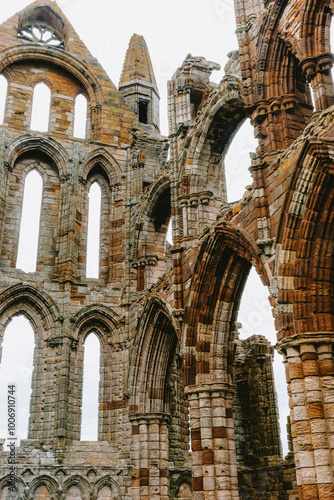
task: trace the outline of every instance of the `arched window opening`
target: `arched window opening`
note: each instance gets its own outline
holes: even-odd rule
[[[94,182],[89,189],[88,200],[88,215],[87,238],[87,247],[86,270],[86,278],[99,278],[100,243],[101,210],[101,189],[98,183]]]
[[[8,386],[14,386],[14,393],[9,395],[15,396],[15,412],[18,417],[15,422],[15,434],[17,439],[27,439],[28,433],[29,409],[30,404],[31,386],[33,366],[34,338],[34,333],[31,324],[23,315],[14,317],[6,327],[1,348],[0,391],[0,401],[6,401],[9,394]],[[9,421],[7,417],[7,412],[0,412],[0,435],[4,438],[10,439],[8,432]]]
[[[98,418],[99,396],[100,374],[100,342],[96,335],[92,331],[86,338],[84,344],[83,382],[83,399],[82,408],[81,431],[81,440],[90,441],[94,441],[98,440]]]
[[[155,231],[157,232],[166,233],[169,222],[171,218],[171,199],[170,188],[167,188],[160,194],[155,204],[151,215],[153,222]]]
[[[30,129],[41,132],[47,132],[49,129],[49,119],[51,98],[51,94],[50,89],[44,83],[40,83],[35,86],[33,96],[32,106],[31,123]]]
[[[4,117],[6,104],[7,92],[8,84],[6,78],[2,75],[0,75],[0,124],[1,126],[4,122]]]
[[[268,290],[262,283],[255,269],[256,268],[252,268],[245,286],[239,309],[238,317],[238,321],[242,325],[239,329],[240,335],[240,340],[245,340],[254,335],[258,335],[265,336],[272,346],[276,344],[276,334],[270,305],[268,299]],[[282,446],[284,455],[288,454],[288,445],[286,431],[286,425],[289,414],[289,407],[287,394],[287,390],[283,360],[279,354],[275,353],[273,365],[275,388],[277,396],[280,421]]]
[[[32,170],[27,175],[25,180],[21,218],[16,267],[21,269],[26,272],[35,272],[37,259],[39,233],[43,184],[42,178],[36,170]]]
[[[86,137],[87,110],[87,101],[85,97],[81,94],[80,94],[75,98],[74,114],[73,137],[85,139]]]
[[[245,191],[246,186],[252,184],[252,178],[249,171],[250,163],[250,153],[255,152],[257,145],[257,141],[254,137],[254,130],[248,118],[241,126],[231,142],[224,160],[225,174],[226,179],[227,201],[232,202],[241,199]]]

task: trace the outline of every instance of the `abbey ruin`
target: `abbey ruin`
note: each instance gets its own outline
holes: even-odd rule
[[[231,54],[220,84],[212,84],[209,76],[218,65],[201,57],[187,56],[168,82],[169,138],[159,132],[159,94],[148,50],[143,36],[131,37],[118,89],[86,47],[55,2],[38,0],[0,25],[0,72],[8,82],[4,118],[0,130],[0,340],[12,318],[20,314],[29,320],[36,335],[28,436],[17,446],[14,466],[10,465],[10,450],[3,445],[0,454],[0,499],[27,500],[187,499],[202,500],[334,500],[334,259],[334,91],[331,70],[333,62],[329,39],[334,0],[234,0],[237,26],[236,51]],[[273,348],[261,334],[242,341],[237,336],[237,315],[243,287],[253,265],[267,288],[277,331],[277,348],[285,364],[290,406],[290,453],[282,455],[272,367]],[[253,180],[240,201],[227,203],[223,160],[237,129],[248,116],[259,144],[248,165]],[[25,181],[32,170],[39,174],[43,184],[36,270],[26,273],[16,265]],[[100,341],[100,371],[98,440],[80,440],[81,427],[84,341],[92,331]],[[101,206],[98,278],[89,278],[86,272],[89,190],[96,183],[101,191]],[[51,94],[48,128],[44,133],[31,129],[34,91],[43,82]],[[74,137],[75,104],[80,95],[86,99],[87,115],[85,138]],[[173,245],[166,241],[167,226],[172,221]]]

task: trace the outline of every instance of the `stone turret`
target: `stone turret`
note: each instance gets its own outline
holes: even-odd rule
[[[160,98],[150,57],[146,42],[142,36],[135,34],[131,37],[126,54],[119,85],[119,90],[128,104],[136,114],[138,119],[138,125],[159,132],[159,102]]]

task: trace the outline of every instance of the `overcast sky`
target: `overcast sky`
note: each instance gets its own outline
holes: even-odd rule
[[[223,69],[227,61],[227,54],[237,48],[234,13],[232,0],[126,0],[120,1],[100,0],[59,0],[58,4],[94,57],[98,59],[115,85],[118,86],[122,66],[129,41],[133,33],[143,35],[147,43],[151,57],[161,98],[161,133],[168,135],[167,118],[167,82],[189,53],[195,56],[202,56],[209,60],[219,63]],[[268,301],[268,291],[262,286],[257,274],[253,272],[246,288],[240,310],[239,319],[244,325],[240,335],[244,338],[255,333],[265,335],[275,344],[275,335],[272,316]],[[245,186],[251,182],[248,170],[249,162],[249,151],[254,150],[255,144],[252,135],[245,139],[239,140],[234,144],[235,152],[232,161],[232,168],[227,180],[233,187],[233,179],[235,184],[229,195],[229,202],[241,197]],[[30,4],[24,0],[12,0],[8,3],[3,0],[0,13],[0,23]],[[278,364],[278,390],[281,401],[286,395],[286,386],[279,355],[275,354]],[[280,416],[284,435],[287,410],[287,403],[281,402],[280,406],[285,409]],[[213,72],[211,80],[218,84],[223,74],[223,70]],[[240,162],[240,151],[244,153]]]

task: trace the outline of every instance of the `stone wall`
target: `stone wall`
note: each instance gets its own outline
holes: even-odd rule
[[[36,337],[28,438],[17,449],[14,497],[21,499],[144,499],[193,498],[197,500],[252,498],[334,500],[333,479],[333,250],[333,137],[334,133],[332,61],[328,37],[333,6],[330,1],[235,1],[239,50],[232,53],[222,81],[216,85],[209,80],[217,64],[189,54],[168,83],[170,138],[159,135],[158,91],[145,41],[136,35],[131,39],[118,91],[54,2],[38,0],[0,26],[0,71],[9,82],[4,124],[0,126],[0,344],[10,319],[21,313],[29,319]],[[273,350],[261,335],[240,343],[236,330],[239,303],[251,266],[255,267],[268,291],[278,334],[278,348],[284,357],[290,398],[292,451],[285,461],[281,456],[271,363]],[[27,174],[35,169],[43,180],[41,223],[36,271],[29,274],[16,267],[24,185]],[[248,115],[260,144],[250,160],[252,183],[239,201],[227,204],[224,159],[236,130]],[[101,345],[99,405],[99,433],[97,442],[80,441],[84,339],[94,331]],[[88,191],[96,181],[102,192],[99,274],[97,279],[86,278],[88,210]],[[46,133],[30,130],[34,88],[42,81],[51,91],[49,128]],[[74,101],[81,92],[87,99],[87,138],[73,138]],[[7,448],[0,453],[0,498],[11,498]],[[51,30],[57,47],[28,37],[33,25],[37,31],[41,24]],[[173,227],[173,246],[165,241],[170,219]],[[145,97],[147,118],[141,121],[139,104]],[[311,88],[316,102],[313,110]]]

